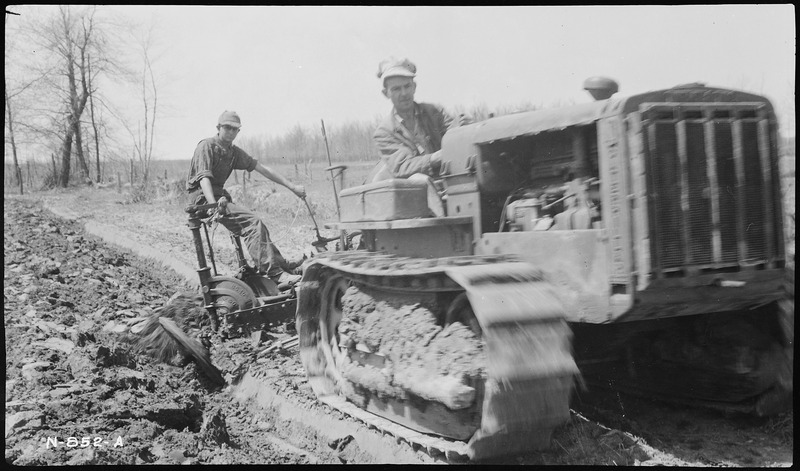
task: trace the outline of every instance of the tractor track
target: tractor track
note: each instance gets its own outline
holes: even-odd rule
[[[641,464],[759,466],[779,466],[793,463],[792,412],[770,420],[743,419],[612,394],[582,393],[569,423],[555,432],[551,450],[501,461],[507,464]],[[207,448],[203,455],[190,447],[181,449],[185,462],[214,463],[286,463],[387,462],[426,463],[447,461],[440,448],[403,439],[386,428],[371,429],[368,422],[316,401],[303,379],[295,347],[255,361],[259,368],[273,372],[257,378],[247,372],[227,393],[200,390],[207,416],[221,406],[226,414],[229,431],[240,448],[220,447],[215,454]],[[81,450],[68,450],[33,459],[37,449],[30,444],[47,430],[62,430],[65,425],[54,423],[47,429],[35,418],[16,426],[9,439],[7,428],[7,461],[17,463],[63,464],[90,463],[176,463],[168,448],[186,435],[198,435],[156,424],[153,438],[140,439],[132,456],[108,452],[96,452],[88,459]],[[14,349],[9,332],[19,332],[19,326],[9,324],[9,319],[29,312],[19,300],[21,285],[15,284],[16,292],[6,289],[7,391],[6,423],[28,408],[18,399],[23,393],[22,358]],[[83,237],[83,228],[40,212],[38,204],[24,198],[4,200],[6,220],[5,245],[23,243],[23,237],[9,238],[9,218],[34,215],[48,221],[47,227],[69,228],[60,237]],[[193,365],[184,366],[182,373],[173,366],[141,364],[139,368],[153,368],[165,383],[185,377],[196,388],[204,380]],[[49,200],[46,207],[73,209],[70,219],[78,218],[87,227],[114,227],[114,219],[77,214],[78,207],[60,194],[56,200]],[[135,238],[150,251],[143,256],[167,252],[189,264],[193,257],[188,250],[158,245],[167,239],[139,234]],[[244,356],[231,345],[212,350],[212,358],[222,371],[231,373]],[[85,308],[75,308],[90,297],[76,301],[49,295],[45,298],[51,306],[60,307],[59,316],[70,310],[91,311],[99,305],[87,301]],[[149,300],[154,307],[173,293],[175,285],[194,281],[170,275],[162,282],[160,297]],[[15,270],[24,264],[18,258],[13,266],[6,261],[6,285],[14,283]],[[58,381],[77,389],[67,397],[79,397],[78,387],[66,376]],[[392,445],[395,454],[370,453],[371,449]],[[124,246],[124,230],[118,230],[110,242]],[[250,446],[270,450],[259,457],[245,452]],[[321,425],[332,426],[339,434],[320,434]],[[149,261],[142,273],[163,270]],[[82,423],[93,423],[99,416],[90,414]],[[145,286],[140,282],[127,290],[137,292]],[[270,390],[270,394],[255,394],[252,389]],[[48,228],[33,232],[35,236],[48,234]],[[135,383],[142,380],[128,378],[121,382]],[[275,370],[288,373],[275,378]],[[48,393],[59,392],[50,384]],[[241,387],[251,380],[249,389]],[[34,397],[32,402],[48,400]],[[54,315],[44,321],[53,323]],[[291,446],[305,451],[299,454]]]

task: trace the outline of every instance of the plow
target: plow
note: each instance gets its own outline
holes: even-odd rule
[[[343,189],[336,195],[340,221],[325,224],[340,235],[324,239],[315,224],[317,254],[305,261],[299,286],[276,286],[247,265],[236,239],[241,269],[235,277],[221,277],[205,256],[199,211],[211,208],[191,208],[189,224],[197,250],[201,289],[192,305],[165,307],[143,332],[150,346],[165,335],[184,347],[210,376],[221,380],[200,340],[182,338],[181,331],[213,331],[234,337],[291,324],[307,379],[319,401],[418,445],[443,451],[449,456],[477,460],[548,448],[553,431],[568,420],[575,387],[610,388],[671,401],[766,417],[792,407],[794,322],[793,261],[786,258],[777,157],[777,121],[769,101],[759,95],[692,84],[617,99],[615,82],[594,78],[584,83],[597,102],[503,116],[449,130],[441,144],[444,173],[435,180],[446,215],[430,217],[427,183],[393,179]],[[327,251],[326,244],[337,241],[337,250]],[[193,309],[197,315],[175,314]]]

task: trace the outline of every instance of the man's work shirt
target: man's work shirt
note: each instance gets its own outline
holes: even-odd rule
[[[202,193],[200,182],[205,176],[210,179],[215,197],[222,196],[224,184],[234,170],[242,170],[253,171],[257,165],[257,161],[240,148],[232,144],[226,149],[217,136],[203,140],[198,143],[192,158],[186,189],[191,193],[199,192],[201,197]]]
[[[382,157],[386,164],[387,169],[394,178],[406,178],[417,173],[435,176],[430,164],[431,154],[441,149],[442,138],[449,128],[455,127],[453,119],[438,105],[423,103],[414,103],[415,123],[406,123],[397,113],[395,109],[378,127],[373,136],[373,140]]]

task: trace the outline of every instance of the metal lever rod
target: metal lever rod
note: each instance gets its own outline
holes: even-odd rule
[[[330,152],[323,119],[321,119],[321,125],[322,133],[325,144],[329,167],[331,175],[338,218],[341,222],[341,212],[335,180],[334,171],[337,167],[333,167]],[[347,239],[345,231],[343,229],[340,233],[340,245],[342,250],[346,250],[347,246]],[[344,170],[340,170],[340,174]]]
[[[338,197],[338,192],[333,172],[333,167],[325,128],[324,121],[325,120],[321,119],[321,127],[323,138],[325,144],[327,157],[331,174],[335,200],[337,210],[337,214],[341,220],[341,214],[339,202]]]
[[[309,214],[312,220],[318,240],[323,238],[322,237],[319,231],[318,226],[316,221],[312,210],[306,198],[302,198],[309,212]]]

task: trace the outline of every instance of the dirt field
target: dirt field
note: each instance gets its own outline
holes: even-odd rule
[[[281,436],[286,429],[269,411],[254,413],[245,405],[231,400],[226,391],[213,388],[191,362],[182,367],[155,363],[146,356],[131,353],[130,328],[166,301],[172,287],[182,283],[177,277],[145,260],[106,245],[83,232],[79,224],[58,219],[36,206],[21,201],[4,202],[6,377],[6,462],[18,465],[42,465],[212,463],[263,463],[296,464],[340,462],[326,445],[328,456],[315,451],[316,444],[308,438],[302,450],[293,445],[295,436]],[[227,350],[219,349],[216,360],[229,368],[237,350],[235,343]],[[285,361],[280,354],[271,360],[273,367],[281,370]],[[288,368],[298,368],[293,360]]]
[[[180,201],[162,201],[155,204],[123,204],[126,198],[112,190],[86,189],[4,198],[4,318],[6,349],[6,462],[18,465],[136,464],[152,463],[237,464],[241,463],[284,464],[404,462],[429,464],[438,460],[398,443],[388,456],[367,448],[367,443],[381,443],[381,434],[313,400],[294,348],[266,356],[253,365],[248,374],[268,379],[287,407],[259,407],[257,401],[235,395],[233,388],[213,388],[192,362],[182,366],[157,363],[131,351],[130,329],[177,291],[188,289],[196,262]],[[734,416],[595,391],[581,393],[570,422],[556,431],[549,450],[499,462],[509,464],[586,464],[708,466],[789,466],[793,464],[793,412],[767,419]],[[297,210],[274,216],[271,229],[285,255],[300,256],[314,235],[313,226]],[[254,350],[249,340],[215,341],[211,356],[230,383],[242,373],[246,358]],[[301,414],[338,424],[358,439],[332,438],[299,419]],[[230,243],[223,227],[214,234],[219,268],[223,272],[233,267]],[[287,333],[275,331],[270,338],[283,338]],[[298,411],[296,421],[286,410]],[[280,192],[268,197],[285,198]]]

